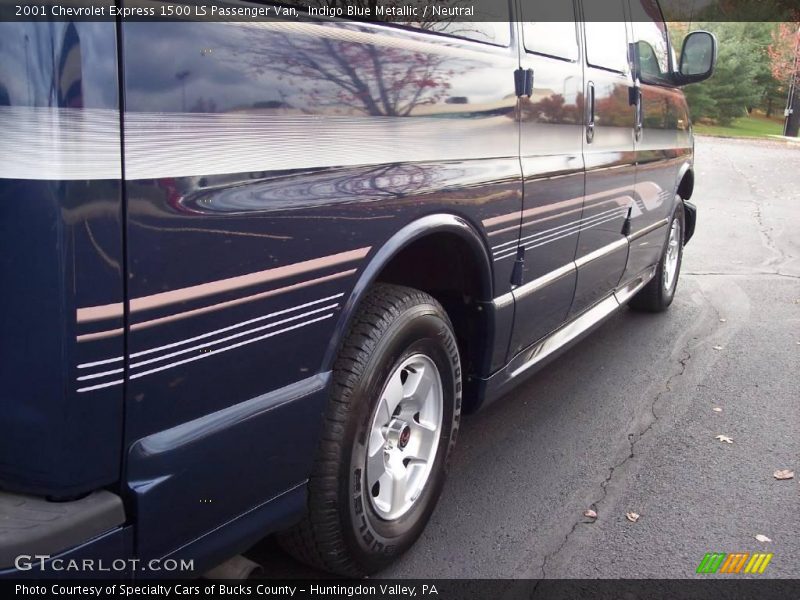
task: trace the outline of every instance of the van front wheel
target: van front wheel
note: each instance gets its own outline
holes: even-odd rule
[[[651,281],[630,300],[630,307],[636,310],[650,312],[663,312],[671,305],[676,291],[681,268],[684,243],[685,220],[683,202],[680,198],[676,196],[676,205],[669,223],[667,238],[662,255],[655,274]]]
[[[449,318],[439,303],[428,294],[409,288],[379,283],[364,299],[341,349],[333,371],[332,394],[325,419],[324,431],[308,486],[308,514],[303,522],[278,537],[283,547],[300,560],[327,571],[348,576],[363,576],[384,568],[413,544],[427,523],[443,487],[449,456],[455,442],[461,407],[461,370],[457,344]]]

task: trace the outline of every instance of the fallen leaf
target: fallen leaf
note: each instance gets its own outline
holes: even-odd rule
[[[715,412],[720,413],[722,412],[722,408],[718,407],[711,408]]]
[[[772,540],[766,536],[762,534],[755,535],[755,539],[760,542],[772,542]]]
[[[778,480],[788,480],[794,478],[794,472],[788,469],[784,469],[782,470],[776,470],[773,474],[774,478]]]
[[[720,345],[716,345],[712,347],[714,348],[713,349],[718,351],[723,349],[724,348]]]
[[[725,442],[726,443],[731,444],[733,443],[733,439],[727,436],[723,435],[718,435],[714,437],[721,442]]]
[[[640,517],[639,513],[633,512],[627,512],[626,515],[627,520],[634,523],[638,521]]]
[[[588,510],[584,511],[583,515],[588,518],[595,519],[597,518],[597,512],[591,509],[586,509]]]

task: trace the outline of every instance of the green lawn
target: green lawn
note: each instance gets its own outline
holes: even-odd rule
[[[783,135],[783,122],[758,116],[751,116],[738,118],[730,126],[721,126],[698,124],[694,124],[694,129],[697,134],[702,134],[715,136],[734,137],[766,137],[770,135]]]

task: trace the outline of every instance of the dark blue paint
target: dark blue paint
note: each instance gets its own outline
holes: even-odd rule
[[[328,392],[329,373],[320,374],[278,390],[138,440],[130,448],[127,460],[128,497],[137,517],[138,537],[137,556],[155,558],[169,554],[193,538],[210,533],[218,527],[268,500],[304,483],[310,470],[320,433]]]
[[[118,482],[122,444],[122,387],[98,391],[90,396],[75,394],[76,365],[88,360],[84,347],[76,343],[75,310],[81,306],[122,302],[123,292],[121,183],[117,181],[41,181],[0,179],[0,315],[0,338],[2,344],[0,366],[0,487],[8,490],[67,497]],[[115,27],[113,23],[0,23],[0,101],[14,107],[118,109],[118,91]],[[121,356],[124,351],[121,338],[99,343],[98,351],[108,356]],[[121,318],[108,325],[122,328]]]
[[[511,389],[508,367],[536,341],[658,257],[655,243],[643,246],[630,263],[627,249],[516,302],[510,283],[514,258],[494,262],[492,247],[517,241],[595,214],[584,198],[596,192],[619,189],[646,207],[646,198],[635,189],[641,174],[671,192],[691,169],[691,152],[660,149],[647,141],[689,119],[680,93],[647,86],[643,143],[629,143],[633,111],[617,101],[627,89],[617,78],[595,72],[601,121],[594,137],[602,152],[584,149],[584,64],[563,64],[518,48],[488,46],[401,30],[326,24],[362,35],[345,50],[377,53],[380,59],[412,68],[433,56],[438,75],[415,83],[427,96],[411,108],[346,95],[335,81],[297,70],[291,52],[327,53],[322,35],[287,39],[297,45],[288,53],[284,34],[237,24],[127,22],[123,26],[122,65],[118,65],[115,23],[0,24],[0,105],[120,109],[118,72],[122,72],[125,115],[191,113],[199,117],[236,114],[360,119],[369,126],[436,118],[468,124],[465,144],[480,147],[502,130],[508,151],[470,160],[447,156],[421,162],[400,153],[396,162],[369,165],[369,155],[358,155],[358,139],[342,149],[343,165],[121,180],[51,181],[0,179],[0,306],[2,351],[0,366],[0,488],[63,497],[107,486],[123,495],[130,525],[76,550],[116,557],[188,557],[204,569],[245,548],[266,533],[293,522],[304,510],[305,492],[329,391],[329,372],[352,317],[367,289],[404,250],[428,235],[452,236],[467,250],[458,257],[476,273],[469,309],[482,334],[480,353],[464,376],[469,403],[473,409]],[[136,375],[141,361],[201,343],[211,332],[234,327],[329,296],[338,296],[330,319],[215,355],[179,354],[173,360],[197,359],[110,387],[77,394],[77,364],[125,356],[126,375]],[[521,278],[526,284],[622,236],[622,219],[527,252]],[[330,257],[367,248],[357,260],[300,269],[256,283],[193,295],[195,287]],[[87,325],[76,323],[76,309],[124,303],[126,311]],[[534,97],[514,99],[513,70],[534,68]],[[668,207],[662,202],[633,226],[634,230],[664,216]],[[77,344],[76,334],[120,329],[119,334]],[[168,303],[138,303],[181,289],[186,296]],[[375,71],[366,67],[361,77],[377,87]],[[395,50],[385,50],[380,35],[397,42]],[[79,48],[79,69],[66,67]],[[438,56],[437,44],[457,49]],[[419,142],[434,147],[442,141],[432,137]],[[566,102],[566,113],[550,111]]]
[[[133,548],[134,526],[127,526],[112,530],[85,543],[45,559],[35,559],[22,548],[19,554],[26,555],[21,561],[22,570],[10,569],[0,570],[0,579],[25,579],[62,580],[68,577],[72,578],[109,580],[128,579],[134,576],[130,564],[120,563],[112,564],[115,559],[127,559],[133,557]],[[90,561],[95,569],[81,570],[84,561]]]

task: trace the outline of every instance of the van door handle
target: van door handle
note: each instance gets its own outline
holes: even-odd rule
[[[596,112],[595,99],[595,86],[593,82],[589,82],[587,88],[587,113],[586,136],[587,143],[591,144],[593,141],[595,129],[595,116]]]
[[[636,142],[641,140],[643,124],[643,105],[641,88],[638,81],[630,89],[630,103],[635,106],[635,125],[634,132]]]

